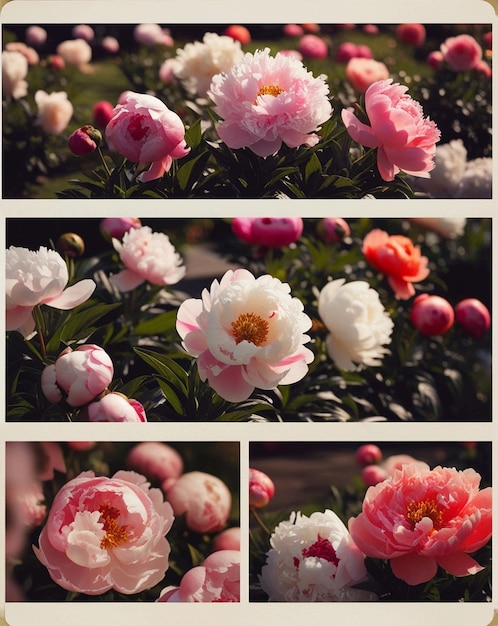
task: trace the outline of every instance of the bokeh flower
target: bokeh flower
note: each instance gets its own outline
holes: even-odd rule
[[[354,541],[365,554],[375,558],[388,559],[394,575],[411,585],[427,582],[436,575],[438,566],[455,576],[467,576],[478,572],[483,569],[469,554],[484,546],[491,537],[491,487],[479,491],[480,475],[472,469],[460,471],[453,468],[423,468],[420,463],[404,465],[389,478],[368,489],[364,499],[361,514],[349,520],[349,530]]]
[[[389,71],[387,67],[383,62],[377,61],[372,58],[367,58],[356,56],[347,61],[345,73],[348,81],[355,90],[360,93],[364,93],[368,87],[377,81],[388,79],[389,75]]]
[[[269,48],[246,54],[240,62],[227,72],[214,76],[209,93],[221,121],[217,126],[218,135],[227,146],[234,149],[248,147],[259,156],[266,157],[278,151],[283,143],[291,149],[302,145],[312,147],[320,140],[316,132],[331,115],[332,109],[328,96],[329,90],[323,75],[315,78],[307,70],[300,61],[292,57],[278,54],[274,57],[270,56]]]
[[[142,228],[142,224],[140,219],[135,217],[109,217],[101,219],[99,230],[104,237],[109,240],[116,239],[121,240],[126,232],[132,229]]]
[[[174,519],[170,503],[164,502],[160,489],[152,489],[143,476],[133,472],[119,471],[110,478],[102,476],[98,477],[91,471],[86,471],[64,485],[56,495],[49,513],[47,521],[39,537],[39,547],[33,547],[36,556],[47,569],[53,581],[65,589],[90,595],[98,595],[112,589],[124,594],[135,594],[152,587],[162,580],[169,565],[170,546],[165,536],[170,529]]]
[[[430,273],[427,257],[421,255],[420,246],[415,246],[409,238],[401,235],[395,235],[389,236],[387,232],[380,229],[373,229],[364,237],[362,250],[367,261],[375,268],[386,275],[389,283],[398,298],[403,299],[408,299],[416,293],[412,283],[424,280]]]
[[[179,453],[171,446],[161,442],[149,441],[138,443],[133,447],[128,454],[126,460],[127,467],[140,473],[149,478],[157,480],[162,483],[161,487],[165,491],[170,487],[183,472],[183,460]]]
[[[455,307],[455,316],[456,322],[460,325],[473,337],[477,339],[483,336],[489,328],[491,324],[491,317],[488,308],[479,300],[475,298],[465,298],[457,303]]]
[[[325,40],[314,34],[310,33],[302,36],[299,42],[298,47],[299,52],[306,58],[319,59],[325,59],[328,54],[328,46]]]
[[[263,472],[253,468],[249,468],[249,506],[251,509],[256,508],[261,508],[267,505],[269,501],[273,498],[275,491],[275,487],[273,482],[269,476]]]
[[[6,306],[7,311],[6,330],[18,330],[26,336],[33,330],[35,325],[32,313],[34,307],[41,304],[64,310],[69,310],[86,301],[92,294],[96,286],[95,282],[91,279],[84,279],[71,286],[66,287],[69,279],[66,263],[58,252],[41,246],[37,252],[21,247],[11,246],[6,250],[5,271]]]
[[[176,251],[168,236],[160,232],[153,232],[149,226],[143,226],[139,228],[132,228],[123,234],[122,242],[113,238],[113,244],[126,268],[111,277],[111,282],[121,291],[129,291],[146,281],[155,285],[169,285],[177,283],[186,273],[180,256]]]
[[[7,98],[19,99],[26,96],[28,92],[28,84],[25,79],[28,73],[28,62],[25,56],[17,51],[10,51],[4,50],[2,53],[2,94]]]
[[[437,143],[440,137],[440,133],[435,123],[428,118],[424,118],[421,105],[406,93],[408,88],[392,82],[392,78],[373,83],[365,92],[365,109],[370,125],[365,124],[356,117],[352,109],[343,109],[342,119],[352,139],[361,145],[377,149],[377,164],[382,180],[392,181],[397,173],[401,171],[420,177],[427,177],[434,166],[434,157]]]
[[[396,34],[400,41],[414,47],[420,47],[426,41],[426,30],[424,25],[419,23],[405,23],[397,25],[396,29]]]
[[[269,275],[264,275],[257,278],[246,269],[228,270],[220,281],[214,280],[209,291],[204,289],[201,299],[189,299],[182,303],[177,313],[177,330],[183,341],[183,346],[188,353],[197,358],[197,365],[201,379],[208,380],[209,385],[226,400],[237,402],[247,399],[256,387],[264,389],[274,389],[280,384],[290,384],[304,377],[314,356],[303,344],[310,340],[304,333],[311,327],[311,320],[303,311],[303,304],[296,298],[290,296],[290,286]]]
[[[342,241],[352,233],[349,224],[343,218],[327,217],[321,219],[317,226],[317,234],[324,242],[334,244]]]
[[[42,90],[37,90],[34,97],[38,110],[38,119],[43,131],[49,134],[57,135],[61,133],[65,130],[71,119],[73,114],[73,106],[66,92],[53,92],[49,94]]]
[[[87,65],[92,60],[92,48],[85,39],[79,38],[76,39],[66,40],[62,42],[57,46],[56,51],[57,55],[63,58],[66,64],[76,66],[81,69]]]
[[[262,588],[268,595],[270,601],[300,602],[333,602],[363,600],[363,591],[350,588],[367,577],[363,556],[352,540],[345,526],[338,516],[329,509],[324,512],[314,512],[308,517],[300,512],[292,513],[289,520],[281,522],[275,529],[270,540],[271,548],[267,554],[267,559],[259,577]]]
[[[475,69],[482,57],[482,49],[478,42],[470,34],[461,34],[456,36],[447,38],[441,45],[440,49],[442,53],[444,62],[454,71],[458,72]]]
[[[133,30],[133,39],[139,44],[147,48],[151,48],[157,45],[161,45],[169,47],[173,45],[173,41],[169,32],[167,29],[163,29],[159,24],[151,23],[140,23]]]
[[[381,302],[378,292],[365,281],[356,281],[346,282],[344,278],[329,281],[319,293],[318,310],[321,319],[329,332],[326,339],[327,352],[340,369],[353,370],[359,365],[369,366],[380,366],[383,357],[388,351],[384,346],[390,343],[394,324]]]
[[[255,245],[272,248],[280,248],[285,247],[297,241],[303,232],[304,224],[303,220],[299,217],[273,218],[245,217],[243,218],[232,218],[232,230],[237,237],[249,245]]]

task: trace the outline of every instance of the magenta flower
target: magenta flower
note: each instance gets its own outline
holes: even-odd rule
[[[249,245],[255,245],[272,248],[280,248],[285,247],[296,241],[302,234],[304,224],[302,218],[298,217],[279,218],[275,217],[271,218],[246,217],[244,218],[233,218],[232,223],[232,230],[237,237]]]
[[[133,472],[119,471],[111,478],[95,476],[93,472],[87,471],[65,484],[55,497],[46,524],[39,537],[39,547],[32,546],[37,558],[46,566],[51,577],[56,583],[65,589],[96,596],[113,588],[123,594],[135,594],[152,587],[162,580],[169,565],[170,546],[165,536],[172,526],[174,518],[170,503],[164,502],[160,489],[151,489],[144,477]]]
[[[375,558],[388,559],[394,575],[411,585],[427,582],[436,575],[438,566],[455,576],[464,576],[476,573],[483,569],[469,554],[483,547],[491,537],[492,523],[492,496],[491,487],[479,491],[480,475],[472,469],[460,470],[438,467],[433,470],[419,462],[415,464],[406,464],[394,471],[391,477],[368,489],[365,496],[361,514],[349,520],[349,529],[354,542],[367,555]]]
[[[231,402],[238,402],[248,398],[256,387],[263,389],[274,389],[280,384],[291,384],[304,377],[314,356],[303,344],[309,341],[309,336],[302,334],[311,327],[311,320],[303,311],[303,304],[296,298],[290,297],[290,286],[269,275],[256,278],[246,269],[228,270],[220,281],[213,281],[210,291],[204,290],[201,299],[189,299],[182,303],[177,313],[177,328],[187,352],[196,357],[200,378],[207,381],[213,389],[225,399]]]
[[[372,83],[365,93],[365,107],[370,125],[361,122],[354,114],[353,109],[342,110],[342,119],[351,138],[361,145],[377,149],[377,164],[382,180],[393,181],[395,175],[401,171],[417,176],[427,178],[434,167],[434,157],[437,143],[440,138],[440,133],[435,123],[428,118],[424,118],[421,106],[406,93],[407,87],[392,82],[392,78]]]
[[[234,149],[248,147],[259,156],[266,157],[277,152],[283,143],[292,149],[302,145],[312,147],[320,140],[316,132],[322,124],[330,118],[332,109],[328,96],[329,90],[322,75],[315,79],[300,61],[292,57],[278,54],[271,58],[269,48],[246,54],[241,61],[226,73],[214,75],[208,94],[216,106],[215,110],[222,120],[217,127],[218,135],[227,146]]]

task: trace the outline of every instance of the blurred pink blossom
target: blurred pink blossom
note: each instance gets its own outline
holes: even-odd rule
[[[389,70],[385,64],[374,59],[355,56],[349,60],[346,66],[346,78],[353,88],[360,93],[364,93],[368,87],[377,81],[383,80],[389,78]]]
[[[232,230],[237,237],[249,245],[255,245],[272,248],[280,248],[285,247],[296,241],[301,236],[304,225],[302,218],[298,217],[278,218],[280,217],[266,218],[255,218],[245,217],[245,218],[232,218]]]
[[[221,119],[217,127],[218,137],[229,147],[235,149],[247,147],[259,156],[266,157],[276,153],[283,143],[292,149],[303,145],[309,147],[314,146],[320,139],[316,132],[323,123],[329,119],[332,109],[328,96],[329,90],[323,76],[315,78],[306,69],[300,61],[294,58],[278,54],[274,57],[270,56],[270,49],[266,49],[244,55],[243,60],[226,73],[214,76],[209,94],[215,105],[215,110]]]
[[[6,99],[12,98],[16,100],[25,97],[28,92],[28,82],[24,80],[27,76],[29,67],[26,57],[18,51],[8,51],[4,50],[2,53],[2,92]]]
[[[404,23],[398,25],[396,28],[396,34],[400,41],[414,47],[420,47],[425,42],[426,36],[426,30],[423,24],[417,23]]]
[[[248,28],[244,26],[236,24],[232,24],[224,30],[223,34],[230,37],[239,42],[243,45],[248,45],[251,41],[251,34]]]
[[[349,528],[352,538],[360,549],[368,556],[389,560],[394,575],[411,585],[417,585],[428,581],[436,575],[438,565],[454,576],[465,576],[478,573],[482,568],[469,554],[484,546],[491,537],[491,487],[479,491],[480,475],[472,469],[460,470],[438,467],[432,470],[426,465],[424,469],[420,464],[405,464],[389,478],[367,490],[359,516],[349,519]]]
[[[378,463],[382,460],[382,452],[378,445],[372,444],[364,444],[357,449],[355,456],[358,463],[363,466]]]
[[[105,395],[99,400],[90,403],[87,408],[90,422],[130,422],[139,423],[147,421],[145,410],[142,404],[134,399],[130,399],[119,393],[112,392]]]
[[[40,59],[38,54],[34,48],[30,47],[25,44],[21,42],[10,42],[5,45],[5,50],[10,51],[16,51],[21,53],[27,59],[29,66],[33,66],[38,64]]]
[[[94,124],[100,128],[104,129],[112,118],[114,111],[114,106],[111,102],[107,101],[99,101],[94,104],[92,111],[92,116]]]
[[[73,106],[68,97],[65,91],[48,93],[42,90],[37,90],[34,96],[38,111],[38,120],[44,132],[51,135],[59,135],[66,129],[73,115]]]
[[[135,594],[152,587],[162,580],[169,565],[170,546],[165,536],[170,529],[174,519],[171,507],[163,498],[159,489],[151,489],[143,476],[133,472],[119,471],[111,478],[95,476],[93,472],[87,471],[65,484],[55,496],[46,524],[39,537],[39,547],[32,546],[36,556],[47,569],[53,581],[65,589],[92,595],[99,595],[111,589],[126,594]]]
[[[71,31],[72,37],[76,39],[80,38],[86,40],[84,41],[91,42],[95,37],[95,33],[94,29],[90,26],[86,24],[80,24],[73,27]]]
[[[435,70],[437,70],[443,65],[444,59],[442,52],[438,50],[429,53],[426,60],[429,66]]]
[[[324,59],[328,56],[328,47],[326,42],[319,36],[312,34],[304,34],[299,41],[298,49],[305,58]]]
[[[110,36],[107,36],[102,39],[101,45],[103,49],[106,52],[110,54],[117,54],[120,49],[120,45],[118,40],[114,37]]]
[[[440,133],[435,123],[428,118],[423,117],[422,107],[406,93],[407,87],[394,83],[389,79],[372,83],[365,93],[365,106],[370,125],[361,122],[354,114],[352,109],[342,110],[342,119],[351,137],[361,145],[377,149],[377,164],[382,180],[392,181],[398,172],[403,171],[413,175],[427,178],[434,165],[436,145],[440,138]]]
[[[482,49],[474,37],[468,34],[463,34],[448,38],[441,45],[440,49],[443,55],[444,60],[452,70],[457,72],[475,69],[477,65],[482,58]]]
[[[75,66],[82,70],[91,61],[92,57],[92,47],[83,39],[79,38],[77,39],[67,40],[62,42],[56,47],[56,54],[63,58],[66,64]]]
[[[286,37],[300,37],[304,34],[304,30],[302,26],[298,24],[287,24],[283,26],[283,32]]]
[[[157,45],[161,45],[171,47],[174,43],[169,31],[154,23],[143,23],[136,26],[133,31],[133,36],[136,42],[148,48],[151,48]]]
[[[253,468],[249,468],[249,506],[251,509],[256,508],[261,508],[267,505],[274,495],[275,491],[275,485],[269,476],[263,472]]]
[[[475,298],[467,298],[458,302],[455,307],[455,319],[471,336],[477,339],[483,336],[490,327],[491,323],[491,317],[488,308],[479,300]]]
[[[318,224],[317,228],[317,232],[320,238],[326,243],[339,243],[349,236],[351,232],[349,225],[343,218],[337,218],[331,217],[329,218],[322,218]]]
[[[183,341],[183,346],[187,352],[196,357],[199,374],[202,380],[208,380],[209,385],[226,400],[236,402],[247,399],[256,388],[272,389],[281,384],[291,384],[304,377],[315,355],[302,345],[310,340],[304,333],[311,327],[311,320],[303,311],[303,304],[296,298],[290,297],[290,286],[269,275],[264,275],[257,278],[246,269],[228,270],[220,281],[214,280],[209,291],[204,289],[201,299],[189,299],[182,303],[177,313],[177,330]]]
[[[25,35],[26,43],[31,46],[43,46],[47,39],[47,31],[42,27],[37,25],[33,25],[26,28]]]
[[[410,320],[418,331],[427,336],[437,336],[445,334],[452,326],[454,322],[454,311],[452,306],[446,299],[439,296],[423,293],[416,297],[412,305],[410,312]]]
[[[132,229],[136,229],[141,228],[142,225],[140,219],[135,217],[108,217],[101,220],[99,229],[103,236],[109,240],[116,239],[121,240],[126,232]]]
[[[143,442],[134,446],[130,451],[126,459],[126,466],[143,474],[149,478],[161,481],[163,490],[166,491],[176,480],[183,473],[183,461],[181,456],[173,447],[161,442]]]

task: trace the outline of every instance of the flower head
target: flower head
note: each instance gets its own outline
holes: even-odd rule
[[[208,380],[211,387],[227,400],[235,402],[247,399],[256,387],[263,389],[274,389],[280,384],[290,384],[303,378],[307,371],[307,366],[314,358],[313,353],[302,345],[310,339],[304,332],[310,328],[311,320],[303,311],[303,304],[296,298],[290,297],[290,286],[267,274],[256,279],[248,270],[240,269],[235,271],[229,270],[220,281],[213,281],[210,291],[204,290],[201,299],[189,299],[180,306],[177,317],[177,329],[183,341],[184,348],[196,358],[201,380]]]
[[[442,335],[448,331],[452,326],[454,321],[454,311],[452,306],[446,299],[436,295],[431,295],[424,293],[416,297],[413,303],[410,313],[410,319],[414,326],[423,334],[427,336],[435,336]]]
[[[89,404],[87,408],[90,422],[133,422],[137,423],[146,422],[147,420],[143,405],[134,399],[129,399],[120,393],[112,392],[105,395],[100,399]]]
[[[381,364],[382,357],[389,351],[383,346],[391,342],[391,335],[394,324],[381,303],[378,292],[371,288],[367,282],[359,281],[345,282],[345,278],[328,282],[320,293],[318,304],[319,314],[329,333],[326,340],[327,349],[330,356],[342,370],[352,370],[356,368],[356,364],[371,366],[377,366]]]
[[[249,505],[251,509],[264,507],[273,498],[275,491],[275,487],[273,482],[268,475],[254,468],[249,468]]]
[[[386,275],[389,283],[398,298],[403,299],[408,299],[414,295],[415,291],[412,283],[424,280],[430,273],[427,257],[421,255],[420,247],[414,245],[410,239],[401,235],[389,236],[387,232],[375,228],[364,238],[362,250],[368,262],[374,267]]]
[[[365,124],[356,117],[352,109],[342,110],[342,119],[352,139],[362,145],[372,148],[377,148],[377,164],[382,180],[391,181],[400,170],[413,175],[427,178],[434,165],[433,161],[437,143],[441,135],[435,123],[428,118],[423,117],[422,107],[406,93],[407,87],[392,82],[392,78],[375,82],[369,86],[365,93],[365,107],[370,125]]]
[[[360,93],[364,93],[370,85],[377,81],[389,78],[389,71],[386,65],[382,62],[377,61],[372,58],[361,57],[356,55],[348,61],[345,72],[347,80],[356,91]]]
[[[166,234],[159,232],[153,232],[150,227],[145,226],[137,228],[132,228],[124,233],[122,241],[113,238],[113,244],[126,268],[111,277],[111,281],[121,291],[130,291],[145,281],[158,285],[169,285],[177,283],[185,274],[185,268],[182,264],[182,260]]]
[[[482,58],[482,48],[474,38],[468,34],[462,34],[446,39],[441,46],[441,50],[444,60],[453,71],[466,71],[475,69]]]
[[[172,447],[162,442],[150,441],[145,441],[134,446],[128,454],[126,461],[127,467],[143,474],[149,478],[159,480],[162,484],[163,491],[165,490],[183,473],[183,460],[179,453]]]
[[[18,51],[10,51],[4,50],[2,53],[2,91],[5,97],[9,98],[18,99],[27,95],[28,89],[28,83],[25,79],[28,73],[28,62],[25,56]]]
[[[58,252],[42,247],[37,251],[33,251],[20,247],[11,246],[6,252],[5,268],[5,280],[7,319],[6,326],[7,330],[18,330],[27,336],[34,328],[34,321],[32,315],[32,311],[35,306],[41,304],[64,310],[72,309],[87,300],[93,292],[96,286],[94,280],[86,279],[66,288],[69,278],[66,264]]]
[[[300,61],[292,57],[279,54],[272,58],[268,49],[246,54],[241,61],[228,72],[214,76],[209,93],[216,106],[215,110],[222,120],[216,129],[221,140],[232,149],[247,147],[260,156],[266,157],[277,152],[283,143],[292,149],[302,145],[312,147],[320,140],[315,131],[331,116],[332,108],[328,98],[329,90],[323,76],[315,78],[306,69]]]
[[[267,560],[261,571],[260,582],[270,601],[301,602],[332,602],[361,599],[363,593],[349,588],[364,579],[366,575],[363,555],[353,542],[345,526],[334,512],[327,510],[323,512],[315,512],[308,517],[299,512],[291,514],[290,520],[281,522],[275,529],[270,540],[271,548],[267,554]]]
[[[90,125],[86,125],[74,131],[68,139],[68,146],[72,153],[78,156],[85,156],[95,151],[102,141],[102,136],[99,130]]]
[[[479,300],[475,298],[467,298],[458,302],[455,308],[455,319],[472,337],[479,338],[483,336],[489,328],[491,324],[491,317],[488,308]]]
[[[49,94],[42,90],[38,90],[35,94],[34,98],[38,109],[38,119],[43,130],[48,134],[58,135],[64,131],[72,118],[73,112],[73,106],[69,99],[66,92],[53,92]]]
[[[452,575],[463,576],[476,573],[483,568],[469,554],[484,546],[491,536],[491,487],[479,491],[480,475],[472,469],[461,471],[451,468],[436,467],[433,471],[420,463],[406,464],[394,471],[391,477],[368,489],[365,496],[361,513],[349,521],[349,530],[354,541],[365,554],[374,558],[389,559],[393,574],[413,586],[428,581],[436,575],[438,565]]]
[[[55,497],[46,524],[39,537],[39,547],[33,547],[36,556],[46,566],[51,577],[56,583],[65,589],[96,596],[113,588],[123,594],[135,594],[152,587],[162,580],[168,567],[170,546],[165,536],[170,529],[174,518],[171,506],[164,501],[159,489],[151,489],[144,477],[133,472],[119,471],[112,477],[96,477],[93,472],[87,471],[65,484]]]
[[[63,58],[66,64],[70,65],[74,65],[78,67],[83,67],[91,61],[92,55],[92,48],[85,39],[81,38],[66,40],[62,42],[57,46],[56,51],[57,55]]]
[[[303,231],[303,220],[299,217],[276,218],[243,217],[245,218],[233,218],[232,223],[232,229],[235,235],[240,239],[250,245],[257,245],[265,247],[276,248],[286,247],[297,240],[301,235]]]

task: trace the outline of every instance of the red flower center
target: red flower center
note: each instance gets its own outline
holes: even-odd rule
[[[133,140],[140,141],[149,134],[149,129],[147,126],[143,127],[143,116],[137,114],[133,115],[128,124],[127,129]]]
[[[120,510],[108,504],[104,504],[99,507],[99,511],[101,514],[100,521],[103,522],[103,529],[106,533],[105,537],[103,537],[100,543],[100,548],[105,549],[111,549],[127,541],[129,537],[125,526],[120,526],[117,521],[117,519],[120,515]]]
[[[336,553],[330,541],[330,540],[322,538],[318,533],[317,541],[307,548],[302,548],[302,554],[303,558],[316,557],[332,563],[337,567],[339,563]],[[299,561],[294,558],[294,565],[299,568]]]

